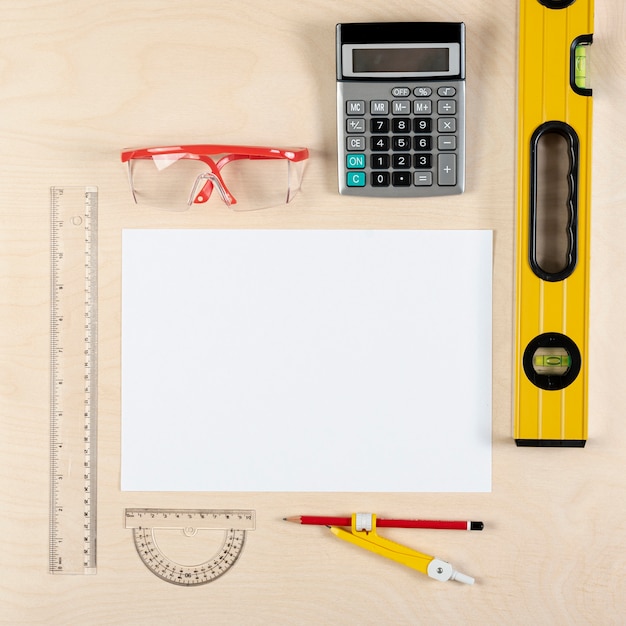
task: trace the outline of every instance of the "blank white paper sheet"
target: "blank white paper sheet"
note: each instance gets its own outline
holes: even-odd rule
[[[429,492],[486,492],[491,490],[492,231],[343,230],[123,230],[122,355],[122,489],[146,491]]]

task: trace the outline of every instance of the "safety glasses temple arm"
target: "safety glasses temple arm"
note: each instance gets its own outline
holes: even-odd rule
[[[121,157],[123,162],[136,158],[152,158],[156,156],[183,154],[189,155],[190,158],[202,156],[209,156],[223,154],[237,155],[241,158],[250,158],[287,159],[291,161],[300,161],[305,160],[310,156],[307,148],[296,148],[290,149],[253,146],[212,145],[202,145],[189,145],[122,150]]]

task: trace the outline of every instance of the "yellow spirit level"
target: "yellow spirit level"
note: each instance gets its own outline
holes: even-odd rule
[[[514,438],[518,446],[547,446],[584,447],[587,437],[588,326],[592,97],[587,82],[587,46],[592,42],[593,0],[520,0],[518,90],[516,332],[514,416]]]

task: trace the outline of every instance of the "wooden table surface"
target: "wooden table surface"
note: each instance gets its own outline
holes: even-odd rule
[[[384,1],[358,2],[263,0],[100,0],[0,0],[0,271],[1,303],[0,398],[0,623],[13,624],[625,624],[626,617],[626,409],[625,361],[626,189],[624,185],[626,94],[626,20],[623,0],[596,0],[592,69],[594,94],[594,138],[590,345],[589,440],[585,449],[517,449],[512,438],[513,306],[517,1],[513,0]],[[351,228],[490,229],[494,230],[493,357],[493,488],[491,493],[337,494],[243,493],[141,493],[120,491],[121,231],[133,227],[230,228]],[[465,21],[467,29],[467,186],[464,195],[414,201],[387,201],[341,197],[336,190],[334,24],[355,21]],[[96,576],[51,576],[48,571],[49,427],[49,188],[55,185],[97,185],[99,190],[99,416],[98,571]],[[312,151],[301,196],[290,206],[247,214],[205,207],[178,214],[158,213],[133,205],[119,158],[121,148],[199,142],[306,146]],[[155,577],[140,563],[124,521],[125,507],[243,508],[256,510],[257,523],[236,566],[215,582],[191,589],[168,584]],[[301,527],[281,521],[284,516],[305,513],[346,514],[370,510],[382,516],[481,519],[487,524],[483,533],[389,530],[385,536],[443,558],[477,579],[474,586],[438,582],[333,538],[324,527]]]

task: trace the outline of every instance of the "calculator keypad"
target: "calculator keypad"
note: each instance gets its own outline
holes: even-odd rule
[[[345,82],[338,85],[338,120],[340,193],[367,196],[406,197],[458,194],[464,190],[464,81],[447,82],[399,86],[388,83]]]

